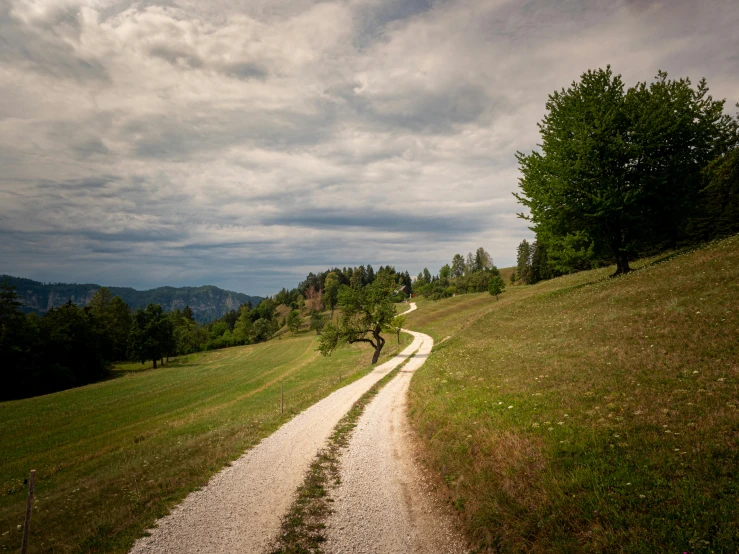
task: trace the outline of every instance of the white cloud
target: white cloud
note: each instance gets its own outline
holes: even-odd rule
[[[591,3],[497,0],[488,1],[358,0],[346,2],[252,1],[237,9],[233,2],[34,2],[17,0],[0,8],[0,225],[3,271],[39,279],[89,281],[142,286],[213,283],[258,295],[294,285],[306,270],[363,263],[392,264],[415,273],[425,266],[435,270],[457,253],[485,246],[499,265],[512,264],[517,243],[531,234],[515,215],[516,151],[534,148],[547,94],[572,82],[582,71],[609,64],[630,83],[651,78],[660,67],[675,76],[707,77],[715,96],[739,101],[738,11],[730,0],[709,3],[632,1]]]

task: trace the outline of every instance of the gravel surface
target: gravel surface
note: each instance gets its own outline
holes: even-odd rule
[[[329,554],[350,553],[462,553],[467,551],[464,540],[456,531],[447,510],[439,504],[414,459],[413,442],[406,414],[406,395],[413,372],[424,363],[434,343],[430,336],[421,333],[411,332],[422,343],[417,353],[391,382],[386,385],[366,408],[351,436],[348,447],[341,456],[341,484],[331,492],[334,513],[330,516],[327,525],[327,541],[322,549]]]
[[[424,336],[414,333],[415,337],[411,345],[393,359],[381,365],[361,379],[335,392],[298,415],[226,468],[214,476],[204,488],[191,494],[167,516],[158,521],[150,536],[138,539],[130,553],[257,553],[265,550],[280,530],[281,518],[288,510],[311,462],[320,448],[324,446],[332,430],[360,396],[387,373],[399,365],[424,344]],[[416,308],[412,303],[410,311]]]

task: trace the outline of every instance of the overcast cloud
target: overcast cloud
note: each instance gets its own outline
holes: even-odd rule
[[[739,6],[735,0],[678,1],[362,0],[323,2],[300,0],[115,2],[62,0],[0,1],[0,272],[47,281],[94,282],[138,287],[211,284],[252,294],[270,294],[296,285],[306,273],[334,265],[391,264],[415,274],[426,266],[434,272],[454,255],[485,246],[499,266],[513,265],[517,243],[531,235],[511,194],[517,187],[516,151],[535,149],[547,94],[572,82],[585,70],[610,65],[630,83],[651,79],[661,68],[673,76],[706,77],[714,97],[727,99],[727,112],[734,114],[739,96]]]

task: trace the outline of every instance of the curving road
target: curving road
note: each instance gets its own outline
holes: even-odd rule
[[[191,494],[167,516],[159,520],[149,536],[138,540],[130,553],[190,554],[253,553],[264,552],[279,532],[282,517],[288,510],[313,458],[326,443],[332,430],[360,396],[385,375],[417,352],[396,378],[386,385],[368,407],[353,435],[342,462],[342,486],[337,492],[336,512],[330,522],[329,544],[332,552],[458,552],[457,540],[446,526],[446,521],[430,503],[410,453],[405,416],[405,396],[412,372],[423,364],[434,343],[428,335],[407,331],[415,336],[413,342],[397,356],[361,379],[336,391],[294,418],[211,479],[207,486]],[[343,532],[348,526],[356,527],[358,533]],[[407,313],[417,308],[413,302]]]
[[[330,516],[327,526],[328,539],[323,550],[330,554],[349,553],[466,553],[465,543],[454,528],[445,510],[436,502],[413,456],[411,431],[407,422],[406,407],[407,392],[413,373],[423,365],[433,346],[433,339],[428,335],[406,330],[422,343],[414,357],[401,369],[399,375],[384,387],[366,408],[352,434],[348,448],[341,456],[341,484],[332,493],[334,513]]]

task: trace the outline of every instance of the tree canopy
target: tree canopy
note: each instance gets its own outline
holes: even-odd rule
[[[621,78],[608,68],[585,72],[569,89],[552,92],[546,104],[547,113],[539,126],[542,139],[541,151],[517,155],[522,176],[519,182],[521,192],[514,195],[531,213],[521,216],[531,221],[539,243],[543,246],[553,262],[562,264],[607,261],[617,263],[617,274],[629,271],[629,260],[639,254],[676,245],[685,234],[687,223],[698,202],[703,168],[713,159],[737,143],[737,122],[723,112],[724,102],[712,100],[704,79],[694,89],[689,79],[669,80],[665,72],[659,72],[653,83],[639,83],[627,89]]]
[[[338,305],[342,311],[341,317],[338,323],[330,322],[324,326],[319,343],[319,350],[323,355],[328,356],[342,343],[367,342],[375,349],[372,360],[373,364],[377,362],[385,342],[385,338],[381,334],[391,323],[396,314],[394,302],[392,296],[397,284],[390,272],[378,272],[374,283],[361,287],[342,285],[338,295]]]

